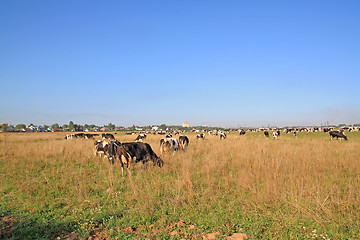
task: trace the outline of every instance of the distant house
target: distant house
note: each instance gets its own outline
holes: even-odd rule
[[[106,129],[105,127],[101,127],[103,128],[99,128],[101,129],[99,130],[103,132],[107,130]]]
[[[31,131],[35,131],[36,130],[36,126],[35,126],[32,124],[30,124],[27,128]]]
[[[35,132],[44,132],[45,130],[43,126],[36,126],[32,124],[31,124],[26,128],[29,130]]]
[[[189,122],[183,122],[182,125],[182,127],[185,127],[189,128],[190,126]]]
[[[152,131],[158,131],[159,129],[159,127],[157,126],[153,126],[152,129]]]
[[[144,128],[135,127],[135,130],[140,131],[144,130],[142,129]]]

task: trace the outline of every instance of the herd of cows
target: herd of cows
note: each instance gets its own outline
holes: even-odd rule
[[[109,133],[102,133],[101,136],[102,140],[95,140],[95,156],[99,155],[107,158],[112,165],[117,161],[120,161],[123,176],[125,167],[131,176],[130,168],[132,163],[142,162],[144,169],[146,166],[147,162],[151,161],[155,167],[155,165],[162,167],[164,163],[161,157],[167,153],[170,152],[174,153],[179,150],[187,151],[186,150],[189,144],[189,137],[180,134],[183,132],[174,131],[169,133],[164,137],[160,139],[160,157],[155,153],[149,144],[142,142],[147,138],[147,133],[139,133],[133,142],[122,143],[115,139],[114,135]],[[359,131],[359,128],[349,128],[337,130],[333,128],[314,128],[310,129],[306,128],[287,128],[283,130],[285,134],[292,134],[297,137],[297,132],[319,132],[317,131],[329,132],[331,140],[336,139],[342,139],[347,140],[347,137],[344,133],[345,130],[350,131]],[[213,130],[204,132],[196,131],[198,133],[196,137],[197,140],[205,140],[206,134],[218,136],[220,140],[226,139],[231,130]],[[276,140],[280,137],[281,131],[278,129],[249,129],[246,131],[262,131],[265,137],[269,138],[270,134],[269,131],[272,131],[272,137]],[[68,140],[76,138],[92,139],[101,134],[79,133],[75,134],[68,134],[64,137]],[[238,131],[240,136],[244,136],[247,132],[243,129]],[[173,137],[172,134],[179,135],[178,138]]]

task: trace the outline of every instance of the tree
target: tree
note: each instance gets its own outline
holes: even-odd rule
[[[115,125],[111,123],[109,123],[107,127],[109,130],[110,131],[114,131],[115,129]]]
[[[58,123],[56,123],[50,126],[54,129],[59,129],[60,128]]]
[[[7,126],[9,126],[5,123],[4,122],[1,126],[1,131],[3,132],[7,132]]]
[[[74,129],[74,125],[73,121],[71,121],[69,122],[69,126],[68,126],[70,131],[73,131]]]
[[[19,124],[15,126],[15,129],[18,130],[26,129],[26,125],[24,124]]]

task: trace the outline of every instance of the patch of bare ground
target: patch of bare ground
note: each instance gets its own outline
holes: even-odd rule
[[[232,235],[228,236],[223,235],[219,232],[215,232],[204,235],[203,238],[205,240],[213,240],[220,239],[217,237],[223,237],[224,239],[231,240],[244,240],[248,239],[248,236],[244,233],[233,233]]]
[[[179,238],[180,239],[201,239],[206,240],[219,239],[220,236],[222,239],[235,240],[244,240],[248,239],[248,235],[244,233],[234,233],[229,236],[223,235],[219,232],[207,233],[201,233],[201,230],[194,225],[189,223],[186,223],[183,219],[177,223],[164,226],[164,229],[156,229],[153,224],[147,227],[151,232],[150,234],[142,233],[140,230],[145,226],[141,226],[137,228],[130,227],[119,229],[121,228],[114,228],[116,231],[134,235],[134,239],[140,238],[141,239],[145,238],[146,239],[151,239],[155,238],[161,234],[165,232],[169,234],[170,236]],[[200,232],[196,234],[189,234],[189,231]],[[105,238],[90,238],[93,239],[107,239]]]

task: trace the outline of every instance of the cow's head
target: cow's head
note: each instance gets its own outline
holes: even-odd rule
[[[154,162],[154,165],[156,165],[160,167],[161,168],[164,164],[163,160],[159,157],[157,157]]]
[[[108,159],[110,164],[115,164],[115,157],[106,155]]]

